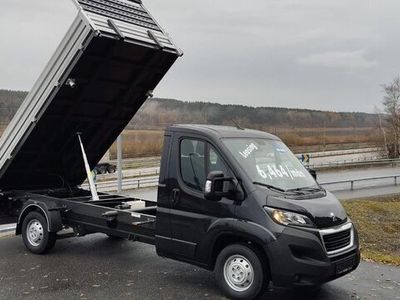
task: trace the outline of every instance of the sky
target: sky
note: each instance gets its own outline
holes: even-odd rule
[[[249,1],[227,0],[143,0],[144,4],[160,24],[172,37],[185,54],[173,67],[155,91],[154,96],[191,101],[209,101],[218,103],[317,109],[337,111],[353,111],[374,112],[376,107],[380,108],[383,95],[382,84],[388,83],[400,73],[400,40],[399,36],[400,20],[400,0],[253,0]],[[0,0],[0,88],[26,90],[31,88],[72,22],[77,10],[70,0]]]

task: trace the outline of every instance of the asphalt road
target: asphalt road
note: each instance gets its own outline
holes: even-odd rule
[[[375,166],[371,166],[371,167],[351,169],[335,169],[320,171],[317,172],[318,176],[318,180],[321,182],[336,181],[341,180],[354,179],[368,177],[384,176],[391,175],[400,175],[400,166],[381,166],[379,167]],[[371,185],[371,181],[366,184],[357,185],[358,187],[369,186]],[[347,186],[337,186],[336,188],[338,189],[342,187],[344,188]],[[388,183],[393,183],[393,180],[389,180]]]
[[[354,183],[354,190],[350,191],[350,183],[343,183],[325,186],[325,188],[334,193],[338,198],[343,200],[347,199],[362,198],[367,197],[400,193],[400,179],[398,179],[398,185],[394,185],[394,178],[388,178],[386,179],[380,179],[357,182]],[[374,177],[387,176],[400,175],[400,166],[385,166],[379,167],[373,166],[375,167],[340,170],[331,170],[318,172],[318,182],[333,182],[343,180],[352,180],[361,178]]]
[[[26,251],[19,237],[0,238],[0,299],[165,299],[224,299],[217,287],[212,273],[193,266],[158,257],[153,246],[125,241],[113,241],[101,234],[59,241],[50,254],[43,256],[34,255]],[[336,299],[400,299],[400,268],[363,262],[356,271],[342,278],[327,284],[315,295],[307,295],[288,290],[270,288],[260,299],[322,299],[327,300]]]

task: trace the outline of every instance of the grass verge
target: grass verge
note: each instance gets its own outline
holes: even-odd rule
[[[393,195],[387,197],[360,199],[343,201],[342,203],[346,210],[349,216],[355,224],[359,232],[359,236],[361,245],[361,255],[364,260],[371,261],[400,266],[400,195]]]

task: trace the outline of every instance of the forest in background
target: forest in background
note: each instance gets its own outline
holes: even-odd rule
[[[318,127],[335,128],[360,128],[375,127],[378,120],[378,115],[358,112],[335,112],[304,109],[283,108],[271,107],[254,107],[239,105],[228,105],[205,102],[189,102],[170,99],[160,99],[154,98],[147,101],[131,122],[131,127],[143,129],[151,129],[160,128],[173,123],[203,123],[219,125],[233,125],[233,120],[244,127],[262,130],[271,130],[271,128],[314,128]]]
[[[336,112],[305,109],[282,108],[272,107],[253,107],[241,105],[227,105],[215,103],[203,102],[190,102],[171,99],[162,99],[154,98],[147,101],[133,119],[129,125],[129,129],[162,129],[171,124],[178,123],[203,123],[219,125],[233,125],[233,120],[242,126],[245,127],[263,130],[271,130],[271,128],[359,128],[376,127],[378,120],[378,115],[359,112]],[[0,90],[0,124],[7,124],[11,119],[28,93],[21,91]]]
[[[179,123],[191,123],[225,125],[235,126],[235,122],[243,127],[261,130],[275,134],[285,141],[290,147],[306,147],[311,146],[317,150],[323,150],[334,144],[362,144],[375,143],[379,137],[377,129],[379,120],[378,115],[359,112],[337,112],[303,109],[267,107],[253,107],[241,105],[228,105],[205,102],[190,102],[171,99],[162,99],[154,98],[148,100],[134,117],[124,132],[124,157],[132,157],[158,155],[162,148],[162,130],[169,125]],[[0,90],[0,123],[2,130],[7,125],[28,93],[21,91]],[[111,149],[111,156],[115,155],[115,144]]]

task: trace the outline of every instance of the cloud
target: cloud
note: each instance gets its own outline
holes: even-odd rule
[[[372,111],[382,98],[380,85],[391,80],[399,71],[398,54],[400,50],[400,39],[396,38],[400,24],[399,12],[400,0],[367,1],[363,0],[301,0],[254,0],[250,1],[214,0],[195,1],[181,0],[143,0],[145,5],[164,28],[168,31],[185,54],[174,66],[154,92],[156,96],[190,100],[199,100],[265,106],[282,106],[337,110],[353,110]],[[71,0],[42,0],[38,1],[16,0],[1,0],[0,19],[0,34],[3,42],[0,47],[0,88],[29,89],[36,80],[75,17],[76,10]]]
[[[360,69],[368,69],[373,67],[378,64],[376,60],[371,60],[366,57],[368,51],[364,50],[358,50],[354,51],[336,51],[314,54],[301,58],[297,58],[297,63],[304,65],[325,67],[332,68]]]

